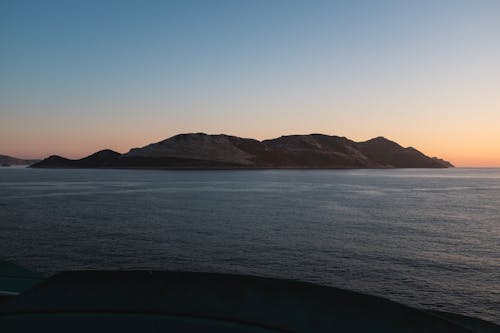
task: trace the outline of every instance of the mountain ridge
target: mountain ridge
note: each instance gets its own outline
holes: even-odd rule
[[[343,168],[443,168],[454,167],[451,163],[436,157],[429,157],[412,147],[405,148],[395,142],[380,136],[363,142],[356,142],[344,137],[321,134],[297,135],[286,135],[262,141],[223,134],[211,135],[203,133],[184,133],[138,148],[132,148],[124,155],[110,150],[102,150],[79,160],[73,160],[54,155],[31,166],[41,168],[61,167],[90,168],[171,168],[192,169],[233,168],[237,169],[288,168],[334,169]]]

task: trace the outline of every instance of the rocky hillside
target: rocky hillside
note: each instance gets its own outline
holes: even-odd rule
[[[201,132],[191,134],[181,134],[141,148],[134,148],[122,155],[110,150],[104,150],[79,160],[71,160],[56,156],[52,156],[32,166],[35,167],[85,167],[89,168],[100,167],[129,168],[443,168],[452,167],[451,163],[437,158],[429,157],[411,147],[405,148],[394,142],[382,137],[378,137],[364,142],[356,142],[343,137],[324,135],[320,134],[283,136],[275,139],[261,141],[225,135],[208,135]]]

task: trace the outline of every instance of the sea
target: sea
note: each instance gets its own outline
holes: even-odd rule
[[[232,170],[193,171],[82,169],[38,169],[11,167],[0,169],[0,257],[47,276],[65,270],[113,269],[120,270],[173,270],[221,272],[293,279],[342,288],[384,297],[407,305],[456,313],[500,323],[500,169],[468,169],[306,170]]]

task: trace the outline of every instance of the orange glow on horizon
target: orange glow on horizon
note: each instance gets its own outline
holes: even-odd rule
[[[19,142],[15,145],[11,142],[3,140],[2,143],[11,143],[11,145],[2,145],[0,153],[1,154],[28,159],[42,159],[52,155],[59,155],[67,158],[76,159],[82,158],[103,149],[111,149],[120,153],[126,153],[132,148],[144,146],[148,144],[157,142],[180,133],[187,133],[191,131],[181,132],[163,136],[141,136],[142,133],[137,133],[133,136],[128,136],[126,141],[119,137],[95,138],[92,140],[80,138],[80,144],[76,145],[71,141],[51,138],[39,139],[33,144],[27,144],[28,142]],[[398,138],[387,136],[385,137],[396,142],[405,147],[412,146],[426,155],[432,157],[438,157],[449,161],[457,167],[500,167],[500,154],[492,155],[488,146],[477,148],[471,143],[467,145],[463,143],[451,144],[444,142],[435,141],[435,142],[424,141],[419,144],[408,140],[398,140]],[[265,137],[252,137],[261,140],[273,138],[289,134],[279,134],[279,135]],[[241,134],[224,133],[224,134],[233,135],[249,138],[253,136]],[[362,141],[367,140],[373,137],[358,139],[347,137],[355,141]],[[313,131],[304,133],[292,133],[299,134],[322,133],[318,131]],[[209,133],[210,134],[219,134],[223,132]],[[336,134],[324,133],[330,135]]]

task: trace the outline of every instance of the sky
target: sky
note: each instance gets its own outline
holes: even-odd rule
[[[225,1],[105,1],[50,1],[0,0],[0,153],[25,158],[42,158],[54,154],[77,159],[104,148],[123,152],[182,133],[199,132],[265,139],[291,134],[319,133],[345,136],[358,142],[382,135],[405,146],[412,146],[431,156],[439,156],[459,166],[500,166],[500,1],[470,0],[392,1],[388,0],[326,1],[231,0]]]

